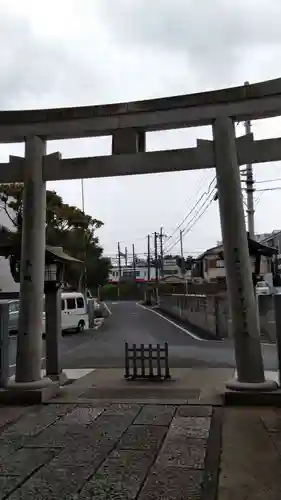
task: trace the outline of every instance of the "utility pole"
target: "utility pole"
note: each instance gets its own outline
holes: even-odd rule
[[[183,230],[180,230],[180,243],[181,259],[181,269],[182,277],[184,277],[185,271],[184,265],[184,261],[183,244]]]
[[[148,235],[147,238],[147,259],[148,275],[148,281],[149,283],[151,278],[150,273],[150,263],[151,265],[150,256],[150,235]]]
[[[160,241],[160,272],[161,278],[163,278],[164,262],[163,242],[164,235],[163,232],[163,226],[161,226],[160,229],[159,237]]]
[[[81,200],[82,208],[82,212],[85,213],[85,209],[84,196],[84,181],[85,180],[81,179]]]
[[[118,241],[118,274],[119,278],[118,283],[118,298],[120,295],[120,290],[121,274],[121,255],[120,248],[120,244]]]
[[[81,285],[82,291],[84,286],[84,293],[86,303],[87,301],[87,247],[86,234],[86,230],[84,230],[84,243],[85,247],[84,252],[84,268],[82,277],[81,281]],[[81,179],[81,199],[82,211],[85,215],[85,206],[84,187],[84,181],[85,180]],[[84,279],[84,284],[83,281],[83,277]]]
[[[248,229],[250,239],[255,239],[254,222],[254,197],[253,195],[254,191],[253,168],[252,164],[246,164],[246,182],[247,204],[247,211]],[[246,135],[251,134],[251,123],[249,119],[245,123],[245,131]],[[249,85],[249,82],[245,82],[245,85]]]
[[[124,256],[125,260],[125,265],[127,268],[128,264],[128,254],[127,247],[125,247],[125,258]]]
[[[136,280],[136,269],[135,254],[135,246],[136,245],[132,244],[132,250],[133,266],[133,276],[135,282]]]
[[[155,265],[155,275],[156,283],[158,283],[158,258],[157,243],[157,239],[158,235],[156,231],[154,234],[154,245],[155,253],[154,251]]]

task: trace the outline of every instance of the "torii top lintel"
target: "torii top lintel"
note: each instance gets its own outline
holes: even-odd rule
[[[20,142],[30,135],[38,135],[47,139],[58,139],[110,135],[116,130],[133,128],[142,131],[151,131],[205,125],[210,125],[219,116],[229,116],[238,121],[258,119],[266,117],[272,117],[281,115],[281,78],[264,82],[219,90],[170,97],[123,103],[67,108],[28,110],[0,111],[0,143]]]

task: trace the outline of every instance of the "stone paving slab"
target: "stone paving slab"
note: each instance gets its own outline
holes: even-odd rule
[[[48,427],[58,420],[73,409],[75,405],[49,405],[40,408],[36,408],[31,411],[11,426],[6,430],[0,436],[6,438],[6,437],[18,434],[22,436],[35,436],[39,434],[42,430]]]
[[[176,500],[215,500],[215,489],[205,487],[211,477],[213,487],[218,473],[219,455],[210,454],[209,442],[215,450],[215,439],[211,437],[216,413],[210,407],[169,404],[150,404],[142,405],[134,402],[104,403],[100,400],[93,405],[84,402],[81,406],[65,404],[51,404],[32,411],[9,426],[0,435],[0,500],[26,500],[32,498],[39,500],[108,500],[151,500],[155,499]],[[6,451],[1,456],[1,443]]]
[[[197,405],[192,406],[188,405],[183,405],[185,406],[180,406],[177,411],[176,416],[181,417],[211,417],[213,411],[211,406],[195,406]]]
[[[137,500],[157,500],[161,499],[170,500],[201,500],[201,488],[203,476],[201,471],[169,466],[170,467],[156,467],[151,471],[145,484]]]
[[[30,407],[19,407],[15,406],[11,407],[4,406],[0,406],[0,431],[8,424],[16,420],[25,413],[29,411],[30,411]]]
[[[121,438],[117,448],[123,449],[140,450],[150,449],[155,450],[159,449],[166,434],[168,430],[168,427],[160,426],[136,425],[132,425]]]
[[[109,407],[105,408],[104,415],[104,416],[108,416],[121,415],[126,416],[126,418],[131,417],[135,417],[140,411],[142,407],[141,405],[130,402],[131,403],[114,403],[109,406]]]
[[[158,405],[145,405],[141,410],[134,422],[135,424],[144,425],[159,425],[168,426],[171,422],[176,410],[176,406]]]
[[[194,469],[204,469],[206,449],[206,441],[201,439],[188,438],[183,440],[181,436],[173,436],[168,433],[163,446],[157,459],[156,463],[164,467],[171,465],[172,466],[184,467]]]
[[[0,476],[17,476],[24,477],[29,475],[53,458],[54,458],[56,453],[55,450],[47,449],[35,449],[21,448],[18,452],[1,460],[0,467]]]
[[[211,420],[209,417],[196,417],[192,416],[180,417],[178,416],[173,419],[170,430],[173,436],[184,437],[189,437],[205,439],[208,437],[210,428]]]
[[[126,450],[116,450],[112,452],[93,477],[86,485],[79,496],[79,500],[96,500],[121,499],[119,500],[135,499],[146,476],[150,467],[155,459],[155,455],[152,451]]]
[[[72,500],[79,498],[78,493],[83,487],[91,473],[91,469],[85,468],[83,465],[82,467],[76,464],[72,464],[71,466],[59,469],[51,465],[49,466],[45,466],[30,478],[19,488],[7,497],[2,497],[9,500],[28,500],[32,499],[41,500]]]

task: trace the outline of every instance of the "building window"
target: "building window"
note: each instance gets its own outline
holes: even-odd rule
[[[217,266],[217,260],[216,258],[214,259],[210,259],[208,263],[208,267],[211,269],[215,269]]]
[[[126,277],[131,277],[133,275],[133,271],[129,270],[124,270],[123,272],[123,276]]]
[[[123,273],[123,277],[133,277],[134,275],[134,271],[132,270],[124,270]],[[140,276],[140,271],[135,271],[135,275],[136,277]]]

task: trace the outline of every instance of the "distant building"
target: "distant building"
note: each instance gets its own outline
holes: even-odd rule
[[[181,270],[179,266],[177,264],[177,257],[171,257],[169,258],[164,258],[163,261],[163,278],[164,278],[168,276],[181,276]]]
[[[135,282],[148,282],[148,269],[147,265],[143,266],[136,265],[135,270],[132,266],[122,267],[121,265],[121,276],[119,272],[119,266],[113,266],[109,273],[108,282],[113,284],[122,281],[133,280],[135,276]],[[150,280],[155,282],[156,278],[156,271],[155,267],[151,266],[150,269]]]
[[[121,281],[133,279],[135,273],[135,282],[147,282],[149,273],[148,270],[147,261],[143,260],[137,260],[135,268],[135,272],[132,264],[128,266],[121,266]],[[164,279],[169,276],[177,276],[181,277],[181,270],[177,264],[177,257],[169,257],[163,259],[163,277]],[[119,266],[113,266],[109,274],[109,283],[117,283],[120,281],[119,270]],[[150,281],[156,281],[156,273],[155,262],[152,258],[150,269]],[[159,260],[158,265],[158,278],[161,279],[161,266]]]

